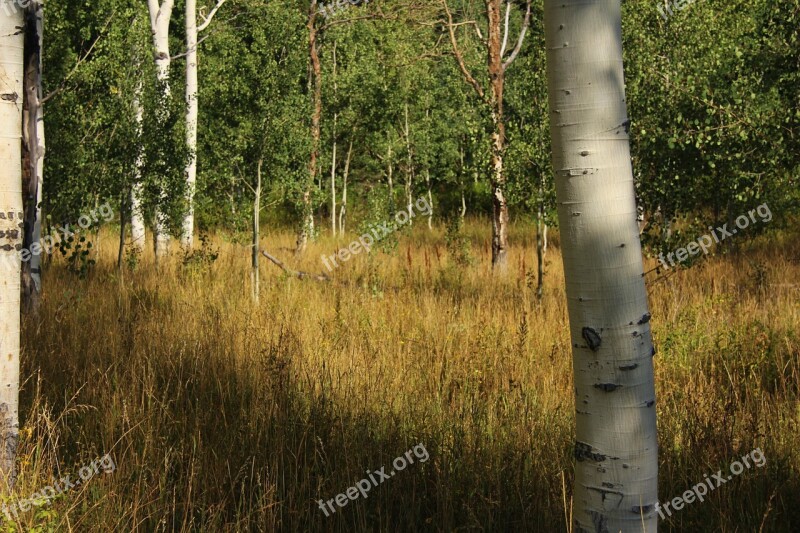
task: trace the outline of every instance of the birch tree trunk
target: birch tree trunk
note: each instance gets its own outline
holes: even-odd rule
[[[636,223],[636,209],[627,125],[622,58],[620,0],[545,0],[545,28],[550,122],[553,157],[572,343],[576,412],[574,515],[576,532],[657,532],[657,475],[658,465],[652,343],[640,241]]]
[[[447,16],[449,36],[459,68],[466,82],[473,87],[478,96],[487,107],[492,121],[491,180],[493,202],[492,225],[492,265],[494,270],[501,273],[507,271],[508,231],[508,206],[505,197],[506,180],[504,170],[505,140],[505,128],[503,110],[503,96],[506,71],[515,60],[520,52],[529,25],[531,9],[531,0],[526,1],[526,11],[515,47],[508,57],[504,60],[509,32],[509,18],[511,3],[507,3],[506,14],[504,26],[501,11],[502,0],[484,0],[487,19],[487,35],[484,39],[477,26],[476,30],[487,51],[487,67],[489,90],[487,95],[483,87],[471,74],[458,47],[453,19],[446,0],[441,0]],[[477,184],[477,171],[474,179]]]
[[[341,206],[339,214],[339,228],[340,234],[344,234],[346,226],[346,217],[347,195],[347,185],[353,145],[353,141],[351,140],[348,148],[343,175],[343,185]]]
[[[9,486],[13,486],[16,474],[15,459],[19,437],[18,408],[20,358],[20,278],[21,262],[18,250],[22,245],[21,225],[23,220],[21,151],[22,147],[22,123],[24,56],[23,12],[13,7],[8,10],[0,10],[0,213],[4,215],[0,219],[0,278],[3,282],[0,286],[0,351],[4,355],[0,359],[0,464],[0,474]]]
[[[185,250],[191,250],[193,243],[194,219],[194,195],[196,183],[197,161],[196,155],[197,147],[197,134],[199,109],[198,104],[198,60],[197,47],[198,35],[196,5],[196,0],[185,0],[185,17],[187,54],[186,59],[186,103],[187,107],[186,120],[186,140],[189,159],[187,163],[185,174],[186,178],[187,211],[183,220],[181,238],[181,247]]]
[[[259,159],[257,167],[257,181],[254,193],[254,202],[253,225],[251,265],[251,275],[252,297],[254,302],[258,305],[260,297],[260,282],[259,261],[260,251],[259,247],[260,239],[260,206],[262,187],[262,173],[263,157]]]
[[[319,146],[321,137],[320,126],[322,110],[322,88],[321,69],[318,46],[318,31],[316,26],[317,8],[318,0],[311,0],[307,26],[309,37],[310,72],[313,79],[312,89],[313,93],[313,106],[311,128],[312,146],[309,163],[309,175],[303,195],[303,222],[297,240],[296,255],[302,254],[305,250],[309,239],[313,237],[314,231],[314,222],[311,190],[318,171]]]
[[[143,150],[140,143],[139,145],[134,174],[134,180],[131,186],[130,195],[130,199],[131,243],[132,247],[139,252],[143,252],[146,244],[145,222],[142,201],[142,197],[143,193],[141,180],[142,178],[141,171],[143,164]],[[136,132],[137,138],[141,139],[142,133],[143,113],[143,109],[141,105],[141,82],[136,85],[133,101],[134,111],[136,115]]]
[[[197,17],[196,0],[186,0],[185,9],[186,43],[187,48],[186,65],[186,101],[187,105],[186,124],[186,140],[189,157],[185,171],[186,181],[187,211],[182,222],[181,247],[185,250],[191,250],[193,244],[194,222],[194,198],[196,189],[197,167],[197,146],[199,111],[198,90],[198,34],[208,27],[216,13],[227,0],[218,0],[215,6],[199,27],[197,23]]]
[[[405,189],[408,213],[411,213],[413,201],[412,194],[413,168],[413,154],[410,139],[410,131],[408,113],[408,103],[405,103],[404,114],[404,135],[406,143],[407,157],[407,164]],[[408,225],[413,225],[413,218],[409,216]]]
[[[166,113],[166,108],[171,91],[169,81],[169,72],[171,61],[169,50],[169,27],[174,0],[163,0],[159,6],[158,0],[148,0],[148,5],[150,17],[157,77],[158,81],[163,84],[161,98],[162,112]],[[166,215],[158,207],[155,211],[154,230],[154,248],[156,262],[167,255],[170,238],[168,233]],[[167,192],[163,189],[160,194],[165,197]]]
[[[30,260],[22,263],[22,286],[25,309],[35,313],[39,305],[41,290],[41,244],[32,245],[41,241],[41,204],[43,181],[43,167],[45,148],[42,91],[43,4],[35,0],[25,10],[25,58],[23,124],[23,152],[27,165],[23,174],[25,214],[24,225],[23,248],[30,251]]]
[[[430,169],[426,169],[426,180],[428,203],[429,207],[428,222],[428,226],[429,230],[432,230],[433,208],[432,194],[430,173]]]
[[[394,200],[393,187],[393,176],[392,153],[392,148],[390,144],[387,150],[387,158],[386,156],[388,167],[387,171],[387,175],[389,194],[388,200],[389,202],[389,209],[393,214],[395,204]]]
[[[336,170],[337,144],[337,139],[336,134],[338,118],[338,113],[334,113],[332,138],[333,137],[331,172],[331,215],[332,235],[336,237],[336,220],[337,212],[335,172]],[[333,60],[333,70],[332,74],[333,78],[334,100],[336,97],[337,90],[336,75],[336,69],[337,65],[336,56],[336,42],[334,41],[332,62]]]

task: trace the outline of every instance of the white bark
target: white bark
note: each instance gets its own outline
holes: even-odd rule
[[[174,0],[163,0],[159,6],[158,0],[148,0],[148,6],[151,24],[157,79],[164,84],[161,104],[166,109],[171,90],[169,83],[169,70],[171,62],[169,51],[169,25],[173,8]],[[166,256],[170,238],[168,233],[166,215],[156,208],[154,224],[154,244],[156,261]],[[162,197],[166,196],[166,191],[161,190]]]
[[[0,356],[0,455],[0,482],[7,482],[13,486],[15,475],[15,456],[19,437],[18,412],[20,337],[20,281],[21,263],[18,249],[22,244],[22,229],[20,225],[23,221],[21,152],[22,146],[22,115],[24,47],[23,14],[21,9],[0,10],[0,235],[0,281]]]
[[[346,227],[346,218],[347,196],[347,187],[353,144],[352,139],[349,144],[343,175],[343,185],[341,206],[339,214],[339,228],[340,234],[344,234]]]
[[[39,243],[41,239],[41,208],[45,146],[42,94],[43,6],[40,2],[31,2],[26,9],[26,33],[28,41],[25,46],[30,48],[25,51],[25,100],[23,108],[23,140],[29,160],[28,175],[31,182],[27,182],[27,188],[24,192],[23,202],[26,210],[24,245],[30,250],[33,243]],[[23,265],[23,293],[25,308],[33,313],[37,312],[42,288],[41,277],[41,253],[31,253],[29,262]]]
[[[198,93],[199,89],[198,74],[198,34],[208,27],[216,13],[227,0],[219,0],[211,12],[199,27],[197,23],[197,17],[196,0],[186,0],[185,8],[186,12],[186,43],[187,47],[186,66],[186,100],[187,104],[186,127],[186,140],[189,157],[185,172],[186,180],[187,210],[183,220],[182,227],[181,246],[185,249],[191,249],[193,245],[194,221],[194,198],[196,189],[197,169],[197,146],[199,111]]]
[[[629,142],[625,126],[627,120],[622,62],[620,0],[545,0],[545,27],[550,118],[556,186],[573,353],[574,382],[576,397],[576,470],[574,496],[574,516],[576,532],[657,532],[657,474],[658,466],[652,341],[640,243],[636,222],[636,210]]]
[[[186,140],[189,157],[185,173],[186,178],[187,212],[184,216],[182,227],[181,243],[182,249],[191,250],[193,243],[194,219],[194,195],[196,183],[197,161],[196,155],[197,145],[197,135],[199,108],[198,103],[198,63],[197,44],[198,38],[196,0],[186,0],[185,6],[187,54],[186,59],[186,101],[187,105],[186,124]]]
[[[408,113],[409,115],[408,103],[405,103],[404,114],[404,134],[406,142],[407,160],[406,178],[405,189],[408,213],[411,213],[413,201],[412,194],[413,168],[413,156],[410,139],[410,131]],[[413,218],[409,218],[408,224],[413,226]]]
[[[252,243],[251,266],[251,277],[252,297],[254,302],[258,305],[260,298],[260,283],[259,260],[260,251],[259,247],[260,239],[260,207],[262,187],[262,172],[263,158],[258,160],[257,171],[257,183],[254,192],[254,203]]]
[[[142,202],[142,196],[141,169],[143,165],[143,151],[140,144],[137,155],[134,181],[132,185],[130,193],[131,216],[131,244],[139,253],[144,250],[146,243],[145,223],[144,218]],[[141,139],[142,133],[143,111],[141,104],[141,83],[136,86],[133,102],[134,111],[136,116],[136,132],[137,138]]]
[[[331,213],[332,235],[336,237],[336,216],[337,212],[335,173],[336,169],[337,147],[337,142],[336,133],[338,118],[338,113],[334,113],[333,126],[333,138],[331,172]],[[336,75],[337,62],[336,59],[336,43],[334,40],[333,53],[333,78],[334,100],[336,97],[337,90]]]

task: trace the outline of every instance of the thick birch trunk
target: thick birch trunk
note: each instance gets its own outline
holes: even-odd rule
[[[0,214],[0,242],[0,278],[3,282],[0,286],[0,347],[2,354],[0,361],[0,446],[0,482],[13,486],[15,478],[15,459],[19,437],[18,408],[20,358],[20,280],[21,262],[18,250],[22,245],[23,204],[22,199],[22,122],[24,59],[24,34],[20,30],[24,23],[22,9],[0,10]]]
[[[186,59],[186,102],[187,106],[186,121],[186,140],[189,157],[185,172],[186,180],[187,210],[183,220],[181,238],[181,247],[186,250],[190,250],[193,245],[194,219],[194,196],[196,184],[197,160],[196,156],[197,146],[197,135],[199,108],[198,101],[198,58],[197,47],[198,35],[196,5],[196,0],[186,0],[185,8],[186,12],[185,17],[187,54]]]
[[[636,209],[627,125],[622,58],[620,0],[545,0],[545,27],[550,118],[556,186],[573,353],[574,381],[576,397],[576,469],[574,495],[575,530],[581,532],[657,532],[657,475],[658,465],[652,343],[640,240],[636,223]]]
[[[43,113],[41,101],[42,93],[43,5],[38,2],[33,2],[25,9],[25,63],[23,120],[24,126],[23,134],[24,148],[27,164],[24,174],[24,197],[25,211],[23,248],[30,251],[30,260],[22,263],[22,284],[25,309],[35,313],[39,305],[41,290],[41,246],[32,247],[33,243],[41,243],[41,204],[43,181],[43,166],[45,147]]]

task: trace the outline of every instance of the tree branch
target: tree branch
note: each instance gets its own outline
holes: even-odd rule
[[[207,17],[203,16],[203,22],[197,27],[197,31],[201,32],[207,28],[213,19],[218,10],[224,5],[227,0],[218,0],[217,4],[211,11]]]
[[[453,19],[447,3],[448,0],[442,0],[442,4],[445,10],[448,20],[447,25],[451,43],[459,67],[467,83],[473,87],[481,99],[485,100],[485,94],[483,89],[481,86],[470,73],[466,66],[462,55],[458,47],[455,35]]]
[[[502,66],[504,72],[516,58],[521,48],[528,28],[530,23],[531,5],[531,0],[527,0],[526,12],[525,16],[517,43],[512,53]]]
[[[288,274],[293,277],[303,280],[304,279],[311,279],[317,281],[330,281],[330,279],[325,273],[318,274],[314,274],[301,271],[296,271],[287,267],[279,260],[266,251],[262,249],[261,254]]]
[[[511,6],[511,0],[507,0],[506,8],[505,21],[504,35],[500,55],[501,58],[504,55],[506,50],[509,32],[509,21]]]

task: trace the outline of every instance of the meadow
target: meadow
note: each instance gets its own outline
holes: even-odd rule
[[[334,271],[330,283],[295,279],[262,258],[260,304],[251,302],[248,247],[226,234],[212,234],[207,250],[185,260],[178,252],[156,271],[148,254],[117,271],[114,231],[102,233],[96,264],[82,280],[57,256],[44,270],[45,290],[38,315],[24,318],[18,479],[11,501],[24,498],[107,453],[117,467],[57,496],[50,502],[2,522],[6,531],[570,531],[574,433],[574,400],[570,341],[557,232],[551,232],[543,298],[536,298],[536,256],[533,225],[520,221],[511,226],[509,271],[503,278],[491,275],[489,223],[471,219],[465,229],[474,262],[455,261],[439,226],[430,233],[423,222],[401,236],[395,251],[361,254]],[[788,532],[800,529],[800,233],[776,231],[754,240],[738,239],[736,248],[701,260],[691,267],[647,274],[654,337],[660,457],[659,495],[662,502],[679,495],[757,447],[764,452],[765,466],[752,468],[659,522],[661,531]],[[262,234],[262,246],[298,270],[323,271],[322,259],[357,236],[321,237],[298,262],[292,258],[295,233],[287,229]],[[329,516],[320,511],[318,500],[329,500],[420,443],[430,454]],[[647,271],[659,261],[646,258]]]

